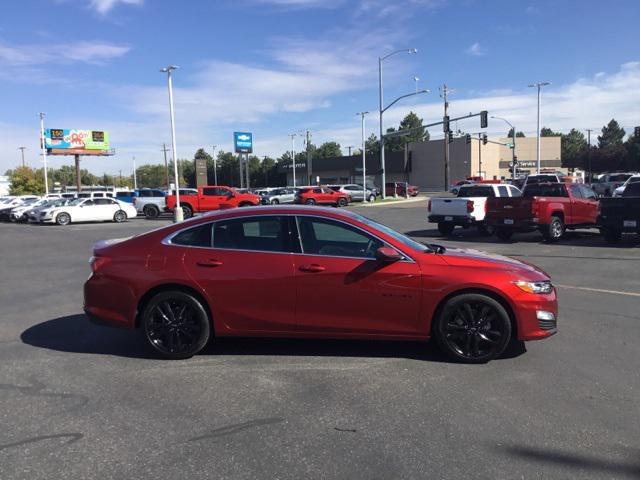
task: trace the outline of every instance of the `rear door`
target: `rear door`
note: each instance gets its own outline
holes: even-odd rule
[[[598,206],[599,202],[596,193],[589,187],[580,183],[580,188],[582,192],[585,203],[585,223],[590,224],[595,224],[597,219]]]
[[[200,196],[199,194],[199,210],[204,211],[216,210],[220,208],[220,204],[226,201],[228,191],[224,189],[217,187],[204,187]]]
[[[587,223],[588,213],[588,202],[584,199],[582,191],[579,184],[567,184],[567,186],[571,194],[571,202],[572,206],[571,213],[571,219],[565,217],[565,223],[577,225]],[[567,213],[565,210],[565,216]]]
[[[95,215],[97,220],[112,220],[116,211],[120,209],[120,206],[113,200],[109,198],[98,198],[94,200],[95,205],[94,209]]]

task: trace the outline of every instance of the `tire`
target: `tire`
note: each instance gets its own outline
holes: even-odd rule
[[[155,352],[168,359],[184,359],[189,358],[201,351],[208,342],[211,334],[211,321],[206,309],[199,300],[190,294],[176,290],[158,293],[147,303],[142,316],[141,323],[147,343],[153,348]]]
[[[456,226],[452,223],[446,222],[439,222],[437,227],[439,231],[442,236],[447,236],[451,235]]]
[[[269,202],[273,205],[278,205],[280,203],[278,199],[274,199]]]
[[[455,296],[449,299],[434,319],[434,323],[432,331],[441,350],[454,360],[466,363],[485,363],[500,356],[508,346],[512,335],[511,321],[508,313],[500,303],[491,297],[481,294],[470,293]]]
[[[63,226],[65,226],[71,223],[71,218],[69,214],[65,212],[60,212],[56,217],[56,224]]]
[[[369,196],[368,201],[371,202],[375,202],[376,198],[376,196],[372,194],[372,195]]]
[[[479,233],[483,236],[488,237],[493,235],[495,231],[495,229],[492,225],[482,224],[481,224],[478,228]]]
[[[344,207],[348,205],[347,199],[341,198],[339,200],[338,198],[337,205],[339,207]]]
[[[622,238],[622,231],[619,229],[608,227],[604,227],[599,230],[601,234],[608,243],[615,244],[620,242]]]
[[[310,198],[305,201],[305,204],[310,205],[315,205],[316,203],[315,199],[311,198]]]
[[[127,216],[125,212],[121,210],[117,210],[119,211],[115,212],[113,219],[115,223],[122,223],[126,221],[127,220]]]
[[[495,235],[501,240],[506,241],[510,240],[514,233],[513,230],[508,229],[504,228],[496,228],[495,231]]]
[[[556,242],[561,239],[565,231],[565,227],[563,222],[561,218],[557,216],[552,216],[548,225],[541,226],[540,230],[544,238],[548,242]]]
[[[193,215],[193,211],[190,205],[182,205],[181,203],[181,207],[183,211],[183,218],[186,219],[191,218]]]
[[[146,205],[143,210],[144,214],[147,219],[155,219],[160,215],[160,211],[158,207],[155,205]]]

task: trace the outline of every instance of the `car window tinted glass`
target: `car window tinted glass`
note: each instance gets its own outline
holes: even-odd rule
[[[535,184],[526,186],[522,195],[524,197],[542,196],[551,197],[564,197],[568,196],[564,184],[557,183],[553,184]]]
[[[500,197],[504,197],[508,196],[508,190],[506,186],[498,186],[498,190],[499,194]]]
[[[297,219],[304,254],[345,257],[375,258],[375,251],[385,245],[382,241],[356,228],[344,223],[326,219],[307,217],[302,216]]]
[[[87,200],[81,205],[87,206],[91,206],[95,205],[95,201],[91,199]]]
[[[211,247],[211,237],[212,227],[211,223],[201,225],[185,230],[179,233],[171,239],[171,244],[196,247]]]
[[[519,197],[521,196],[521,192],[518,188],[511,186],[509,188],[511,192],[512,197]]]
[[[609,177],[609,181],[612,182],[623,182],[627,180],[627,179],[632,176],[629,174],[615,174],[617,175],[612,175]]]
[[[142,190],[138,192],[138,196],[141,197],[150,197],[152,196],[152,192],[148,190]]]
[[[596,199],[597,197],[595,193],[592,189],[585,185],[580,184],[582,185],[579,185],[581,191],[584,198],[589,199]]]
[[[635,183],[630,183],[625,189],[623,193],[624,198],[625,197],[640,197],[640,182],[633,182]]]
[[[583,198],[582,191],[578,185],[576,184],[571,184],[569,187],[573,196],[579,198]]]
[[[535,176],[529,176],[526,181],[527,185],[532,184],[544,183],[551,182],[557,182],[557,177],[554,175],[539,175]]]
[[[458,193],[458,197],[496,197],[492,187],[486,186],[464,186],[460,188]]]
[[[98,198],[94,200],[94,204],[97,205],[111,205],[114,203],[111,199],[105,198]]]
[[[215,248],[247,250],[273,252],[288,252],[288,228],[280,216],[260,216],[247,218],[218,221],[214,225],[213,243]]]

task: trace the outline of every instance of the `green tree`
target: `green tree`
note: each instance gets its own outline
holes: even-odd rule
[[[635,132],[634,135],[630,135],[625,143],[626,155],[626,166],[625,170],[636,171],[640,171],[640,135],[635,135]]]
[[[423,119],[419,117],[412,111],[410,111],[399,124],[399,130],[412,130],[407,135],[402,137],[402,143],[409,142],[429,141],[430,135],[427,129],[423,125]]]
[[[598,144],[599,148],[606,148],[612,146],[619,146],[623,144],[623,140],[626,133],[624,129],[620,127],[618,123],[615,119],[611,119],[611,121],[607,125],[602,128],[600,136],[598,136]]]
[[[588,151],[587,148],[587,142],[583,133],[575,129],[571,129],[569,133],[561,135],[561,155],[563,167],[574,168],[585,168],[589,166],[585,164],[585,155]]]
[[[391,137],[385,137],[385,152],[392,152],[399,151],[403,150],[404,146],[405,138],[407,137],[401,136],[395,136]],[[386,133],[387,134],[393,133],[397,131],[395,128],[391,127],[392,128],[387,128]]]
[[[316,158],[324,158],[342,156],[341,146],[337,142],[331,141],[329,142],[325,142],[318,147],[316,153]],[[306,159],[306,152],[303,157]]]
[[[380,143],[376,135],[372,133],[365,142],[366,155],[379,155],[380,149]]]
[[[34,170],[29,167],[19,167],[12,171],[10,178],[11,183],[9,195],[25,195],[27,194],[40,195],[44,194],[44,180]]]
[[[512,127],[507,134],[507,138],[513,138],[514,129]],[[519,138],[525,137],[525,135],[522,131],[518,131],[516,134],[516,137]]]
[[[138,187],[147,188],[164,187],[166,184],[166,174],[164,164],[154,164],[156,165],[147,164],[141,166],[136,169]],[[170,183],[173,181],[170,177]]]
[[[542,127],[540,131],[540,137],[556,137],[561,136],[561,132],[555,132],[551,129],[547,127]]]

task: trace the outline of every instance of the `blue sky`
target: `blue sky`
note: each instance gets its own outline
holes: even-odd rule
[[[279,155],[291,146],[287,134],[311,128],[314,143],[336,139],[343,147],[360,144],[358,111],[377,109],[377,57],[399,48],[417,47],[417,55],[397,55],[385,61],[385,98],[389,100],[414,90],[413,76],[419,76],[419,88],[430,88],[432,93],[403,101],[385,115],[385,126],[394,126],[412,108],[429,123],[443,115],[437,87],[445,82],[455,90],[450,99],[452,116],[485,109],[504,117],[529,134],[535,133],[535,92],[526,85],[538,81],[551,81],[543,96],[543,124],[557,130],[600,127],[614,116],[627,128],[640,124],[640,34],[637,27],[640,5],[638,1],[591,1],[349,0],[28,0],[5,2],[0,20],[0,73],[2,108],[0,112],[0,171],[17,165],[20,146],[26,146],[29,164],[38,165],[38,111],[46,112],[46,127],[108,129],[118,155],[107,159],[86,159],[83,165],[95,173],[129,171],[134,155],[138,164],[161,162],[161,143],[170,141],[166,79],[158,70],[169,63],[182,67],[174,74],[178,157],[190,159],[197,147],[231,149],[233,130],[254,131],[256,155]],[[488,132],[493,135],[504,135],[504,124],[492,120]],[[473,122],[457,125],[462,130],[477,131],[478,126]],[[375,131],[377,115],[368,116],[369,132]],[[54,158],[54,167],[72,159]]]

